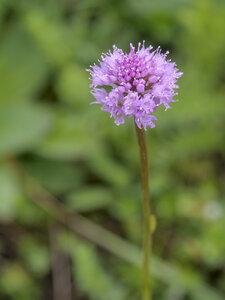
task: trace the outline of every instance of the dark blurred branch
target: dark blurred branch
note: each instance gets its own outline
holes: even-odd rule
[[[60,233],[62,229],[60,225],[56,224],[52,224],[50,225],[49,226],[49,234],[50,248],[52,265],[53,291],[53,299],[56,300],[71,300],[72,298],[72,287],[71,280],[70,271],[69,256],[64,253],[61,250],[58,246],[57,241],[58,236]]]

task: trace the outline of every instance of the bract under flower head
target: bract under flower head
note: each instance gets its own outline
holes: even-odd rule
[[[99,60],[99,65],[94,65],[88,70],[91,76],[92,84],[91,82],[92,93],[96,100],[91,103],[98,103],[102,105],[103,111],[111,113],[111,117],[115,118],[115,123],[118,125],[124,123],[124,117],[129,118],[133,116],[138,127],[146,130],[146,126],[155,127],[153,121],[157,119],[152,113],[156,110],[159,105],[163,104],[166,110],[170,107],[169,103],[176,101],[172,98],[177,94],[174,89],[178,88],[176,81],[183,74],[176,69],[176,64],[166,59],[168,52],[162,54],[160,48],[151,52],[152,46],[145,48],[144,41],[143,44],[139,43],[136,53],[134,46],[130,43],[130,52],[127,54],[113,45],[113,52],[110,51],[106,54],[102,55],[102,61]]]

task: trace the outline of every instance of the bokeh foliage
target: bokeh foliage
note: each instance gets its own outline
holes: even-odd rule
[[[130,251],[134,245],[141,247],[141,213],[139,163],[139,155],[132,119],[119,127],[96,105],[88,105],[92,100],[86,68],[95,61],[114,44],[126,50],[131,42],[135,44],[144,39],[155,47],[161,45],[163,51],[169,49],[171,59],[175,60],[184,74],[180,81],[179,102],[173,104],[171,110],[157,112],[156,129],[147,131],[151,170],[151,191],[153,208],[158,220],[154,240],[154,260],[153,265],[154,287],[154,299],[161,300],[222,300],[225,296],[225,240],[224,236],[225,220],[225,105],[225,2],[217,0],[151,0],[126,0],[122,1],[108,0],[19,0],[0,0],[0,160],[0,298],[17,300],[42,299],[55,299],[52,291],[56,278],[52,275],[57,264],[52,258],[56,252],[68,258],[70,263],[66,270],[72,282],[72,296],[63,299],[118,300],[140,300],[141,273]],[[120,241],[116,239],[107,240],[107,231],[102,232],[101,247],[89,240],[61,225],[51,212],[51,206],[46,209],[38,205],[39,193],[35,193],[35,188],[24,183],[28,176],[49,194],[55,196],[68,214],[82,214],[86,219],[128,241],[120,255]],[[52,239],[52,227],[58,229]],[[108,251],[111,244],[113,252]],[[90,231],[89,236],[96,234]]]

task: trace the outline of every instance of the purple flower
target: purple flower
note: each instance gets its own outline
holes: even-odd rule
[[[92,84],[91,82],[92,93],[96,100],[93,103],[101,104],[104,112],[109,112],[114,119],[117,125],[124,123],[124,117],[129,118],[133,116],[138,127],[146,130],[146,126],[155,127],[153,121],[157,119],[152,113],[157,109],[159,105],[163,104],[166,110],[170,107],[170,103],[176,101],[172,98],[178,94],[173,90],[179,87],[175,82],[183,73],[178,71],[176,64],[166,59],[168,52],[162,54],[160,48],[151,52],[152,46],[145,48],[144,44],[139,43],[137,51],[135,53],[135,47],[130,43],[130,52],[127,54],[113,45],[113,54],[110,50],[107,54],[102,54],[102,61],[99,61],[100,66],[94,65],[88,70],[91,76]]]

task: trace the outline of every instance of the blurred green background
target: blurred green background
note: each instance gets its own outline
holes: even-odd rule
[[[88,75],[85,69],[115,44],[126,51],[130,42],[136,44],[144,39],[155,47],[161,45],[163,51],[169,50],[171,59],[177,62],[178,67],[184,74],[180,81],[179,102],[172,104],[172,109],[165,112],[161,109],[157,114],[156,128],[147,132],[150,160],[152,206],[158,222],[154,238],[154,257],[152,271],[155,300],[225,300],[225,130],[225,2],[213,0],[49,0],[0,0],[0,9],[0,299],[25,300],[35,299],[52,300],[140,300],[141,274],[139,267],[141,240],[141,200],[139,158],[138,148],[132,119],[119,127],[96,105],[89,105],[93,99],[90,93]]]

